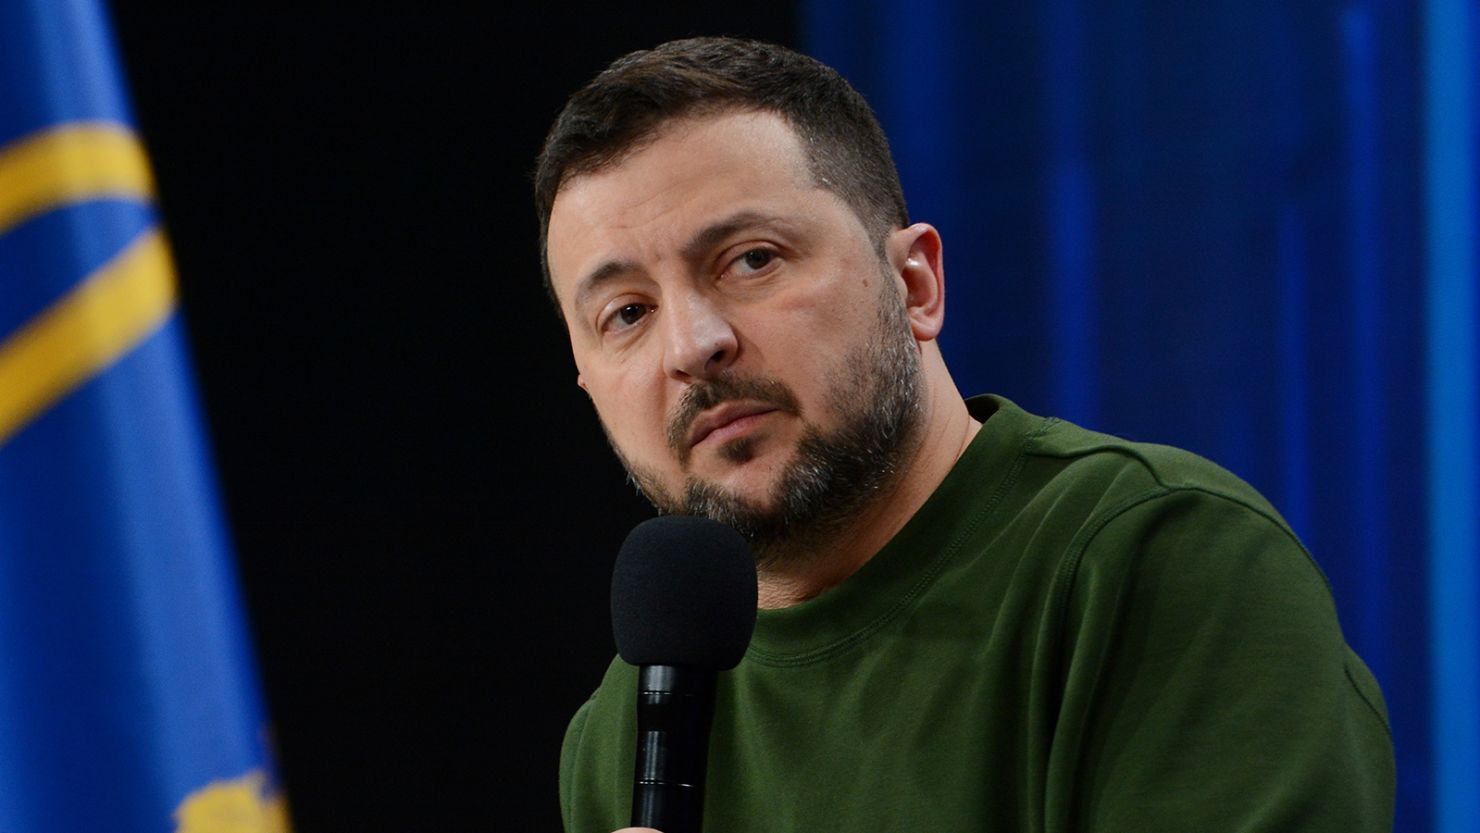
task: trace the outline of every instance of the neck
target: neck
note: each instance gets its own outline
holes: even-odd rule
[[[851,576],[874,556],[907,523],[941,483],[981,426],[971,417],[955,387],[947,377],[946,384],[931,386],[933,393],[926,398],[914,446],[896,478],[848,523],[809,547],[805,557],[771,558],[759,568],[759,608],[780,610],[815,597]]]

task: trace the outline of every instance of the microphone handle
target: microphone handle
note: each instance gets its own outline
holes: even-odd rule
[[[665,833],[700,833],[703,813],[703,794],[710,728],[714,710],[716,671],[679,666],[645,665],[638,669],[636,763],[632,809],[632,826],[654,828]]]

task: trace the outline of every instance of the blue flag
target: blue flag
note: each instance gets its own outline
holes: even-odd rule
[[[272,781],[267,733],[223,518],[203,436],[178,313],[172,265],[154,206],[151,174],[132,121],[101,0],[0,0],[0,832],[55,831],[284,831],[288,826],[285,805]]]

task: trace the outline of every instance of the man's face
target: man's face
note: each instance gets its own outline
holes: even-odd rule
[[[797,138],[783,119],[767,112],[731,112],[670,123],[655,139],[612,168],[570,180],[555,199],[549,223],[548,255],[551,274],[569,329],[581,386],[589,393],[611,443],[635,481],[661,511],[708,515],[737,526],[761,547],[840,524],[869,501],[897,468],[918,412],[919,360],[892,267],[879,256],[860,220],[839,197],[813,183]]]

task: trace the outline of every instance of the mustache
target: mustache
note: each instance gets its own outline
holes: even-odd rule
[[[688,438],[692,424],[701,413],[722,403],[733,401],[756,402],[792,413],[799,413],[799,406],[795,395],[788,386],[776,379],[761,377],[745,377],[726,371],[710,381],[695,384],[686,390],[668,420],[666,438],[670,449],[683,462],[688,462]]]

